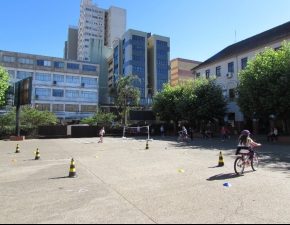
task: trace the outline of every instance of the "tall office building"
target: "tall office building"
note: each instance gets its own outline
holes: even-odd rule
[[[112,47],[112,42],[116,39],[121,37],[125,33],[126,29],[126,10],[117,7],[111,6],[108,10],[99,8],[97,4],[92,4],[92,0],[82,0],[80,7],[80,15],[78,25],[78,33],[77,56],[77,60],[89,61],[91,60],[90,51],[90,39],[101,40],[105,46]]]
[[[113,75],[109,76],[109,81],[108,85],[111,86],[114,81],[115,75],[121,75],[124,77],[130,75],[137,75],[141,82],[136,81],[133,85],[139,88],[140,92],[141,92],[140,105],[149,105],[154,95],[162,90],[163,83],[169,82],[170,78],[170,38],[140,31],[129,29],[122,37],[119,41],[115,41],[113,46],[114,50],[113,56],[114,70]]]

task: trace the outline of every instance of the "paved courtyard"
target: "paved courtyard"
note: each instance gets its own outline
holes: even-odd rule
[[[36,139],[31,139],[20,142],[5,140],[0,140],[0,223],[63,224],[89,223],[102,224],[174,224],[205,223],[209,224],[260,223],[290,223],[290,178],[289,174],[290,164],[290,143],[275,143],[265,141],[265,137],[253,137],[263,144],[259,151],[259,155],[261,162],[258,171],[254,172],[248,167],[243,177],[234,174],[235,151],[237,135],[222,142],[218,137],[211,140],[196,138],[188,143],[177,143],[173,137],[162,138],[158,136],[149,141],[147,150],[145,137],[136,138],[104,137],[104,143],[98,143],[98,138]],[[76,178],[69,177],[72,157],[74,161]],[[222,153],[224,163],[224,167],[218,167],[220,153]],[[37,148],[39,152],[40,160],[35,160]],[[17,144],[21,153],[15,153]],[[231,186],[223,186],[226,182]]]

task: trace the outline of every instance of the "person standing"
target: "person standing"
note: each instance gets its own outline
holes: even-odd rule
[[[140,126],[138,124],[137,131],[137,137],[139,137],[140,133]]]
[[[160,133],[163,138],[164,136],[164,128],[162,124],[160,128]]]
[[[277,140],[278,133],[278,129],[275,127],[274,126],[273,135],[273,139],[275,143]]]
[[[191,140],[193,140],[193,128],[191,127],[189,127],[189,131]]]
[[[105,129],[103,126],[99,132],[100,139],[98,143],[103,143],[103,137],[105,133]]]
[[[267,136],[267,140],[268,142],[270,138],[273,142],[274,130],[272,127],[271,130],[269,134]]]
[[[225,138],[227,133],[229,132],[228,129],[227,129],[224,127],[222,127],[221,130],[221,137],[223,142]]]

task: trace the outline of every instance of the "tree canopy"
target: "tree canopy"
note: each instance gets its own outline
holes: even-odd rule
[[[207,79],[203,75],[202,78],[195,80],[188,80],[190,81],[179,83],[176,87],[171,87],[169,83],[163,85],[163,89],[162,92],[156,94],[156,96],[153,100],[152,106],[153,105],[152,109],[155,115],[164,121],[174,120],[175,128],[179,120],[186,120],[190,122],[194,122],[195,121],[200,122],[203,120],[207,121],[222,120],[227,112],[227,103],[222,94],[222,90],[220,86],[216,84],[215,77]]]
[[[281,48],[275,51],[271,48],[265,48],[265,51],[257,54],[249,61],[245,69],[239,72],[238,76],[239,78],[239,83],[236,92],[239,95],[236,101],[242,112],[247,118],[255,118],[268,117],[272,115],[279,119],[289,119],[290,103],[290,44],[284,41]]]
[[[123,110],[123,120],[124,124],[127,124],[127,116],[126,111],[128,102],[132,102],[137,105],[139,104],[141,94],[139,88],[133,86],[134,82],[135,84],[139,81],[140,83],[140,78],[139,80],[138,76],[130,75],[123,77],[119,75],[117,80],[113,87],[108,89],[109,95],[114,98],[113,99],[114,104],[118,109],[122,108]]]
[[[8,89],[10,85],[10,83],[9,82],[11,78],[10,75],[9,75],[7,70],[0,64],[0,105],[4,105],[6,102],[6,96]]]

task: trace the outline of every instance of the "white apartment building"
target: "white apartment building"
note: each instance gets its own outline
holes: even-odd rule
[[[32,84],[31,103],[30,107],[43,111],[47,110],[56,114],[58,118],[67,122],[74,120],[80,120],[85,117],[93,116],[96,111],[97,113],[99,101],[98,97],[99,83],[99,64],[88,62],[73,60],[68,60],[59,58],[21,53],[5,51],[0,51],[0,62],[10,75],[12,84],[28,77],[32,77]],[[7,106],[0,108],[0,113],[2,116],[10,110]]]
[[[126,31],[126,10],[117,7],[111,6],[108,10],[99,8],[97,4],[92,4],[92,0],[82,0],[80,7],[80,15],[78,25],[78,42],[77,46],[69,46],[72,47],[77,47],[77,59],[84,61],[91,61],[90,50],[90,39],[101,40],[105,46],[112,47],[112,43],[116,38],[120,38]]]
[[[236,103],[234,91],[238,84],[238,73],[246,67],[247,61],[253,57],[258,53],[264,51],[266,46],[277,50],[285,39],[288,43],[290,40],[290,22],[286,23],[256,35],[234,44],[227,47],[202,63],[191,69],[193,72],[195,80],[203,74],[207,77],[215,75],[218,83],[223,89],[223,92],[228,101],[228,115],[224,120],[237,129],[242,128],[244,123],[244,117]]]

